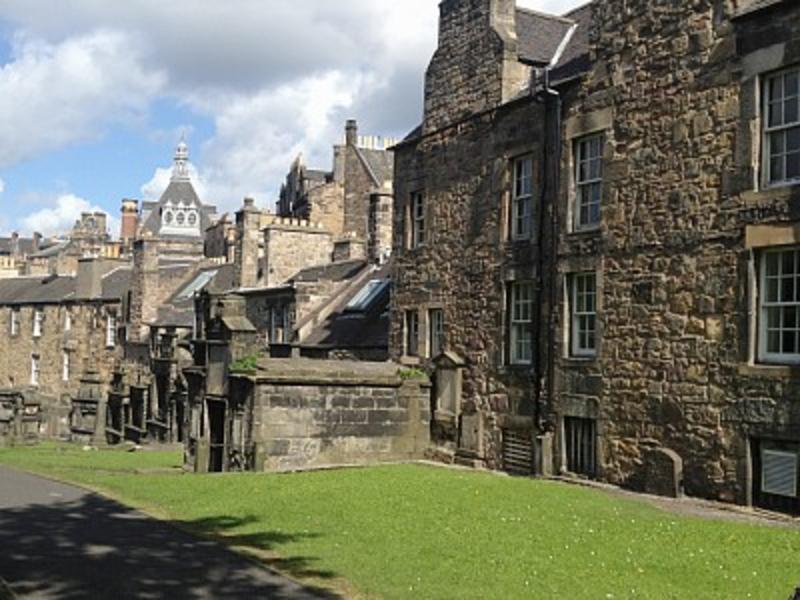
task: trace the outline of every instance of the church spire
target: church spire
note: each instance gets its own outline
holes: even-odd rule
[[[189,157],[189,151],[183,135],[175,151],[173,170],[171,181],[189,181],[188,161]]]

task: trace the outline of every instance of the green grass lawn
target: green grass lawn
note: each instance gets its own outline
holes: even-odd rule
[[[624,499],[599,491],[556,483],[421,466],[394,466],[285,475],[226,475],[136,474],[135,470],[166,470],[181,462],[178,453],[85,452],[52,446],[0,450],[0,462],[96,487],[126,502],[205,533],[230,537],[234,545],[261,549],[270,564],[296,576],[349,581],[363,596],[389,598],[567,598],[726,599],[749,598],[785,600],[800,581],[800,530],[679,517],[634,500]]]

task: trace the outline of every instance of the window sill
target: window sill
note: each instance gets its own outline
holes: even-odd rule
[[[745,205],[755,205],[771,201],[788,201],[794,196],[800,195],[800,179],[798,181],[776,184],[757,190],[749,190],[741,193],[741,198]]]
[[[569,237],[588,237],[597,235],[601,233],[602,229],[601,224],[596,224],[598,225],[583,227],[579,229],[573,229],[567,233]]]
[[[530,372],[534,369],[532,364],[503,364],[498,367],[498,374],[513,374],[518,375],[524,373]]]
[[[580,367],[591,366],[597,363],[598,357],[596,354],[591,356],[575,356],[561,357],[560,362],[561,366],[569,368],[570,367]]]
[[[740,364],[737,368],[738,375],[758,377],[764,377],[780,379],[795,379],[800,380],[800,364],[795,365],[759,363],[760,364]]]

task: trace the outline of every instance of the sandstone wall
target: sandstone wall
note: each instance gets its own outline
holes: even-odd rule
[[[324,265],[331,262],[333,249],[333,244],[330,233],[320,228],[299,223],[293,224],[287,223],[268,226],[264,232],[264,286],[269,287],[276,287],[284,284],[293,276],[303,269],[313,266]]]
[[[516,0],[444,0],[440,6],[439,44],[426,73],[425,88],[425,131],[432,131],[471,114],[497,106],[513,97],[527,81],[529,70],[518,62],[517,41],[515,30]]]
[[[479,412],[486,421],[485,439],[479,442],[481,456],[490,466],[501,467],[501,430],[506,427],[532,428],[534,411],[529,367],[507,365],[505,288],[510,281],[535,280],[539,276],[537,246],[531,241],[511,242],[508,238],[512,159],[526,154],[541,155],[543,139],[543,107],[527,100],[510,104],[478,118],[396,148],[396,152],[391,349],[393,359],[429,366],[428,311],[435,308],[444,310],[444,346],[468,361],[463,384],[463,411],[467,414]],[[421,191],[425,197],[427,238],[422,248],[407,249],[410,195]],[[409,310],[419,311],[421,359],[403,357],[404,314]],[[540,189],[540,162],[535,163],[535,189]]]
[[[599,352],[595,361],[559,360],[556,417],[599,411],[601,477],[620,484],[640,485],[650,447],[671,449],[683,460],[685,487],[689,494],[747,503],[751,484],[749,439],[754,435],[796,440],[800,425],[795,399],[799,390],[793,369],[759,366],[752,351],[756,334],[747,295],[757,254],[746,242],[747,225],[797,222],[798,187],[758,190],[760,75],[800,61],[800,7],[787,3],[733,26],[727,3],[679,3],[609,0],[597,5],[594,36],[596,60],[577,101],[566,112],[561,208],[571,205],[571,142],[587,120],[605,121],[606,159],[601,230],[587,234],[569,234],[570,215],[562,208],[559,272],[562,276],[580,270],[596,270],[601,294]],[[557,311],[562,341],[566,339],[565,312]],[[558,354],[568,355],[563,341]]]
[[[429,408],[427,380],[403,381],[398,375],[399,364],[368,365],[335,361],[271,360],[264,362],[256,380],[253,414],[253,427],[257,470],[278,471],[336,465],[366,464],[422,458],[429,442]]]

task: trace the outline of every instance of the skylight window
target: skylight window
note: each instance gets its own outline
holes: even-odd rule
[[[205,288],[216,275],[219,270],[213,270],[211,271],[207,271],[200,274],[188,285],[181,291],[177,297],[178,300],[186,300],[190,299],[198,292]]]
[[[374,302],[379,298],[383,291],[387,289],[390,283],[388,280],[371,280],[352,298],[345,308],[346,311],[357,312],[364,312],[370,309]]]

